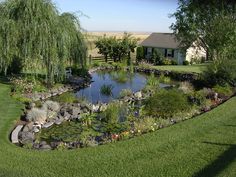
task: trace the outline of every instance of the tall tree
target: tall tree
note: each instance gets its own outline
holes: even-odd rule
[[[86,61],[86,51],[87,49],[85,44],[78,17],[76,15],[68,13],[60,14],[54,4],[49,0],[6,0],[0,2],[0,17],[2,22],[0,25],[0,69],[6,73],[7,70],[15,56],[23,61],[24,70],[36,71],[38,69],[46,69],[46,78],[48,83],[52,84],[55,79],[63,79],[65,68],[69,63],[78,66],[84,66]]]
[[[235,7],[235,0],[206,0],[208,1],[202,0],[179,0],[179,6],[176,12],[171,16],[176,18],[176,23],[172,24],[171,28],[174,32],[180,41],[183,48],[187,48],[192,45],[193,41],[197,45],[195,46],[204,48],[206,52],[210,59],[214,59],[216,55],[215,54],[219,49],[218,47],[229,43],[230,39],[230,35],[235,28],[230,28],[226,29],[226,27],[222,28],[217,25],[220,19],[225,19],[223,20],[231,21],[231,25],[235,25],[236,20]]]

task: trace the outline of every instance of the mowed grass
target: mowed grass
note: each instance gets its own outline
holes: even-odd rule
[[[186,65],[188,66],[182,65],[178,65],[162,66],[153,66],[153,68],[161,70],[175,71],[180,72],[190,72],[201,73],[205,70],[206,70],[208,64],[198,64],[194,65]]]
[[[120,177],[131,177],[160,176],[187,177],[191,176],[208,177],[219,176],[236,177],[236,98],[234,98],[210,112],[202,115],[194,119],[183,122],[170,127],[129,140],[112,144],[91,148],[66,151],[52,151],[44,152],[22,149],[10,143],[8,137],[10,131],[15,120],[19,119],[22,106],[10,98],[9,93],[9,86],[0,84],[0,177],[57,177],[61,176],[66,177]]]

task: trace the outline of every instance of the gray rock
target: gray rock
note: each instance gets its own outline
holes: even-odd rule
[[[63,124],[61,123],[65,120],[61,118],[60,119],[56,119],[55,122],[56,126],[57,125]]]
[[[34,124],[35,123],[32,122],[28,123],[28,124],[24,126],[23,131],[24,132],[32,131],[34,126]]]
[[[47,145],[40,145],[39,150],[45,150],[43,151],[51,150],[53,148],[51,146],[46,144]]]
[[[99,111],[100,105],[92,105],[92,111],[96,113],[97,112]]]
[[[33,133],[31,132],[20,132],[19,137],[20,141],[22,144],[26,144],[33,143],[33,142],[35,139],[35,137]]]
[[[54,123],[55,122],[49,122],[45,124],[41,127],[43,128],[47,128],[51,127]]]
[[[41,130],[37,127],[34,127],[33,130],[34,133],[37,133]]]

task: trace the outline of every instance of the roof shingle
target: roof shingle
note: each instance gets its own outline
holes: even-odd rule
[[[148,47],[164,48],[177,49],[179,48],[180,44],[179,40],[178,42],[174,34],[170,33],[152,33],[150,36],[141,43],[141,46]]]

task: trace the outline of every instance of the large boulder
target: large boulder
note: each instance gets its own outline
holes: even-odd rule
[[[33,133],[31,132],[20,132],[19,135],[19,140],[21,144],[28,144],[33,143],[33,142],[35,139],[35,137]]]

